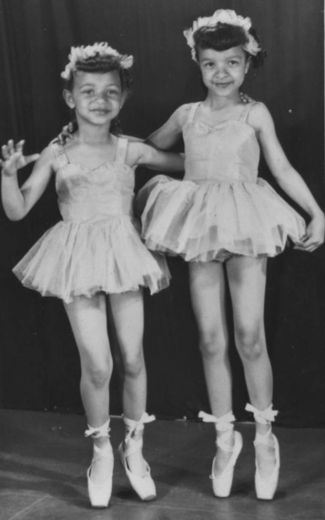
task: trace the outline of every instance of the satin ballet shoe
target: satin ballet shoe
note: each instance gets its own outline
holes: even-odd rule
[[[108,507],[112,491],[112,482],[114,462],[114,458],[111,444],[109,442],[101,448],[94,443],[93,452],[93,457],[90,465],[87,471],[87,481],[89,501],[92,507],[97,508],[104,508]],[[109,422],[106,422],[105,424],[97,428],[89,427],[85,433],[85,437],[92,436],[93,438],[108,437],[109,428],[108,427]],[[104,478],[100,482],[92,480],[91,475],[93,467],[99,461],[104,462],[107,466],[107,473]]]
[[[215,424],[215,427],[218,434],[216,444],[218,449],[231,453],[231,455],[223,471],[218,475],[214,475],[214,468],[216,457],[213,458],[212,467],[210,478],[212,481],[212,486],[214,495],[219,498],[225,498],[229,496],[232,488],[234,469],[235,465],[243,446],[242,434],[234,430],[234,444],[231,446],[225,442],[225,437],[233,432],[233,422],[235,418],[232,412],[230,412],[218,418],[214,416],[201,411],[198,416],[205,422],[210,422]]]
[[[140,452],[142,454],[144,423],[152,422],[155,418],[144,413],[139,421],[134,421],[124,417],[124,421],[126,428],[126,436],[123,442],[119,445],[118,449],[120,460],[131,486],[142,501],[149,501],[156,498],[156,489],[155,484],[151,476],[151,472],[148,464],[145,460],[145,471],[144,475],[138,475],[131,471],[128,464],[128,457],[132,454]]]
[[[239,455],[242,449],[243,445],[242,435],[236,431],[234,433],[235,440],[234,441],[234,445],[231,447],[221,440],[216,442],[219,449],[232,453],[222,473],[217,476],[214,473],[214,469],[215,457],[213,460],[212,467],[211,476],[213,491],[215,496],[221,498],[225,498],[229,496],[231,491],[233,480],[234,468]]]
[[[270,430],[263,434],[257,432],[254,442],[255,449],[259,445],[269,446],[273,443],[275,454],[275,464],[272,473],[267,477],[261,475],[260,472],[257,461],[257,457],[255,454],[255,489],[257,498],[263,500],[272,500],[275,494],[277,488],[280,468],[280,453],[279,444],[277,439],[270,429]],[[274,421],[278,411],[274,410],[272,404],[264,410],[259,410],[250,404],[247,404],[245,409],[253,413],[255,421],[260,424],[269,425]]]
[[[121,443],[118,449],[120,457],[121,463],[124,469],[131,486],[140,498],[140,499],[144,501],[148,501],[152,500],[156,498],[156,489],[155,484],[151,476],[150,467],[146,462],[146,471],[143,476],[137,475],[131,472],[128,466],[127,457],[135,451],[130,452],[123,447],[123,443]]]
[[[112,482],[114,461],[112,449],[110,445],[107,447],[98,449],[97,446],[94,446],[94,455],[90,466],[87,471],[87,475],[88,493],[91,506],[100,508],[108,507],[111,496],[112,490]],[[107,463],[107,475],[102,482],[94,482],[91,478],[91,474],[92,468],[98,459],[105,460]]]
[[[255,485],[256,495],[258,499],[265,500],[272,500],[276,491],[278,483],[280,466],[280,453],[278,440],[274,434],[267,432],[266,435],[257,434],[254,442],[254,446],[261,445],[270,446],[270,439],[273,442],[275,451],[275,465],[272,473],[267,477],[261,476],[257,462],[257,457],[255,460],[256,471],[255,472]]]

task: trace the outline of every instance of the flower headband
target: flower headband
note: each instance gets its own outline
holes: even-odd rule
[[[182,32],[187,40],[187,44],[191,49],[192,60],[196,61],[194,34],[197,30],[203,27],[213,30],[217,25],[219,23],[237,26],[242,28],[247,38],[247,43],[243,45],[244,50],[255,57],[261,50],[261,48],[256,40],[249,32],[252,25],[251,21],[249,17],[244,18],[243,16],[237,15],[234,10],[220,9],[215,11],[213,15],[209,17],[200,17],[194,21],[192,27]]]
[[[111,47],[105,42],[101,42],[99,43],[95,43],[92,45],[75,47],[71,47],[70,53],[68,57],[69,61],[61,75],[62,79],[69,80],[71,77],[73,72],[77,70],[77,63],[85,61],[96,56],[97,55],[101,57],[110,57],[114,58],[119,62],[121,67],[125,69],[129,69],[133,64],[133,55],[122,55],[116,50]]]

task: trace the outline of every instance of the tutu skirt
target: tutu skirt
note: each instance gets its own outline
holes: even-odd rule
[[[106,293],[119,293],[138,289],[142,286],[148,287],[152,294],[168,286],[170,277],[167,264],[163,256],[151,254],[142,242],[136,229],[130,217],[125,215],[96,221],[73,222],[61,221],[44,234],[13,269],[14,274],[20,279],[24,286],[37,290],[44,296],[56,296],[68,303],[72,301],[73,297],[82,295],[90,297],[100,290]]]
[[[205,261],[223,260],[232,255],[257,256],[263,255],[272,257],[282,252],[289,241],[298,242],[305,233],[305,221],[290,205],[285,202],[267,182],[259,178],[254,182],[206,182],[202,183],[174,180],[166,176],[160,175],[150,180],[138,193],[136,204],[137,212],[142,213],[142,234],[145,242],[149,249],[174,255],[181,255],[186,261]]]

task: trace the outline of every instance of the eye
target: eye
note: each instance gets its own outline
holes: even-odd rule
[[[203,64],[204,68],[210,69],[214,67],[214,63],[212,62],[206,62]]]
[[[107,95],[115,97],[119,95],[119,90],[115,88],[112,88],[107,90]]]
[[[229,60],[228,63],[230,66],[234,66],[239,65],[239,61],[235,59],[231,59],[233,60]]]
[[[85,88],[87,89],[84,89],[80,92],[83,94],[87,96],[93,96],[94,94],[94,90],[90,88]]]

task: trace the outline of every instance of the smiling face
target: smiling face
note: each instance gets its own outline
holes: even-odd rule
[[[75,111],[76,119],[79,124],[83,121],[96,126],[101,125],[109,125],[113,119],[117,117],[125,99],[125,95],[122,90],[121,81],[117,69],[109,72],[93,72],[75,71],[72,89],[64,91],[64,97],[68,106]]]
[[[223,97],[232,98],[238,96],[239,90],[244,80],[249,67],[249,61],[246,54],[240,45],[223,51],[217,51],[211,48],[203,49],[198,49],[198,59],[203,83],[211,94]]]

